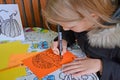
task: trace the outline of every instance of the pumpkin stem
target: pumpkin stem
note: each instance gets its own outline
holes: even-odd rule
[[[5,12],[9,12],[9,11],[2,9],[1,8],[0,12],[4,11]]]
[[[14,12],[16,13],[12,13],[9,17],[11,18],[9,19],[13,19],[13,15],[16,16],[17,15],[17,11]]]
[[[3,19],[1,15],[0,18],[0,26],[1,24],[4,20]],[[9,11],[2,9],[1,8],[0,12],[4,11],[5,12],[9,12]]]

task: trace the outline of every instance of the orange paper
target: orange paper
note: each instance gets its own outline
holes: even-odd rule
[[[62,59],[60,59],[60,56],[53,53],[54,52],[50,49],[47,50],[42,52],[41,52],[38,54],[34,56],[27,59],[23,60],[23,64],[29,67],[34,74],[40,78],[41,78],[54,71],[58,69],[63,65],[61,64],[65,64],[74,60],[75,56],[70,52],[68,51],[64,54]]]
[[[17,65],[23,64],[22,60],[26,59],[39,53],[37,52],[33,52],[31,53],[18,54],[12,54],[9,60],[8,67],[14,66]]]

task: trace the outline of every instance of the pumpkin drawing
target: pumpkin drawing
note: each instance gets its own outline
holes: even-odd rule
[[[0,35],[2,33],[1,29],[2,21],[3,23],[3,19],[0,15]]]
[[[13,15],[16,16],[17,15],[17,11],[16,13],[12,13],[9,17],[11,18],[9,19],[7,19],[2,22],[1,26],[1,30],[2,34],[8,37],[12,37],[13,38],[18,36],[21,35],[21,31],[20,26],[16,20],[17,19],[13,19]]]

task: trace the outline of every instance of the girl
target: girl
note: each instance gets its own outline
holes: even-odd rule
[[[120,16],[120,9],[114,5],[116,3],[112,2],[116,0],[47,0],[47,3],[45,11],[45,16],[48,22],[52,23],[53,24],[58,24],[62,26],[63,30],[63,53],[66,52],[67,45],[72,45],[77,40],[78,45],[79,45],[82,50],[88,57],[84,58],[76,58],[74,62],[66,64],[63,66],[62,71],[67,74],[71,74],[74,76],[78,76],[87,74],[96,73],[99,75],[100,80],[120,80],[120,33],[120,22],[119,24]],[[55,41],[52,48],[53,50],[56,54],[59,53],[58,47],[58,43],[59,42]]]

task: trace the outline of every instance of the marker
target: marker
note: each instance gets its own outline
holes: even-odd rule
[[[62,54],[61,56],[62,52],[62,48],[63,50],[62,45],[62,33],[60,29],[60,25],[57,26],[58,30],[58,46],[60,58],[62,59]]]

